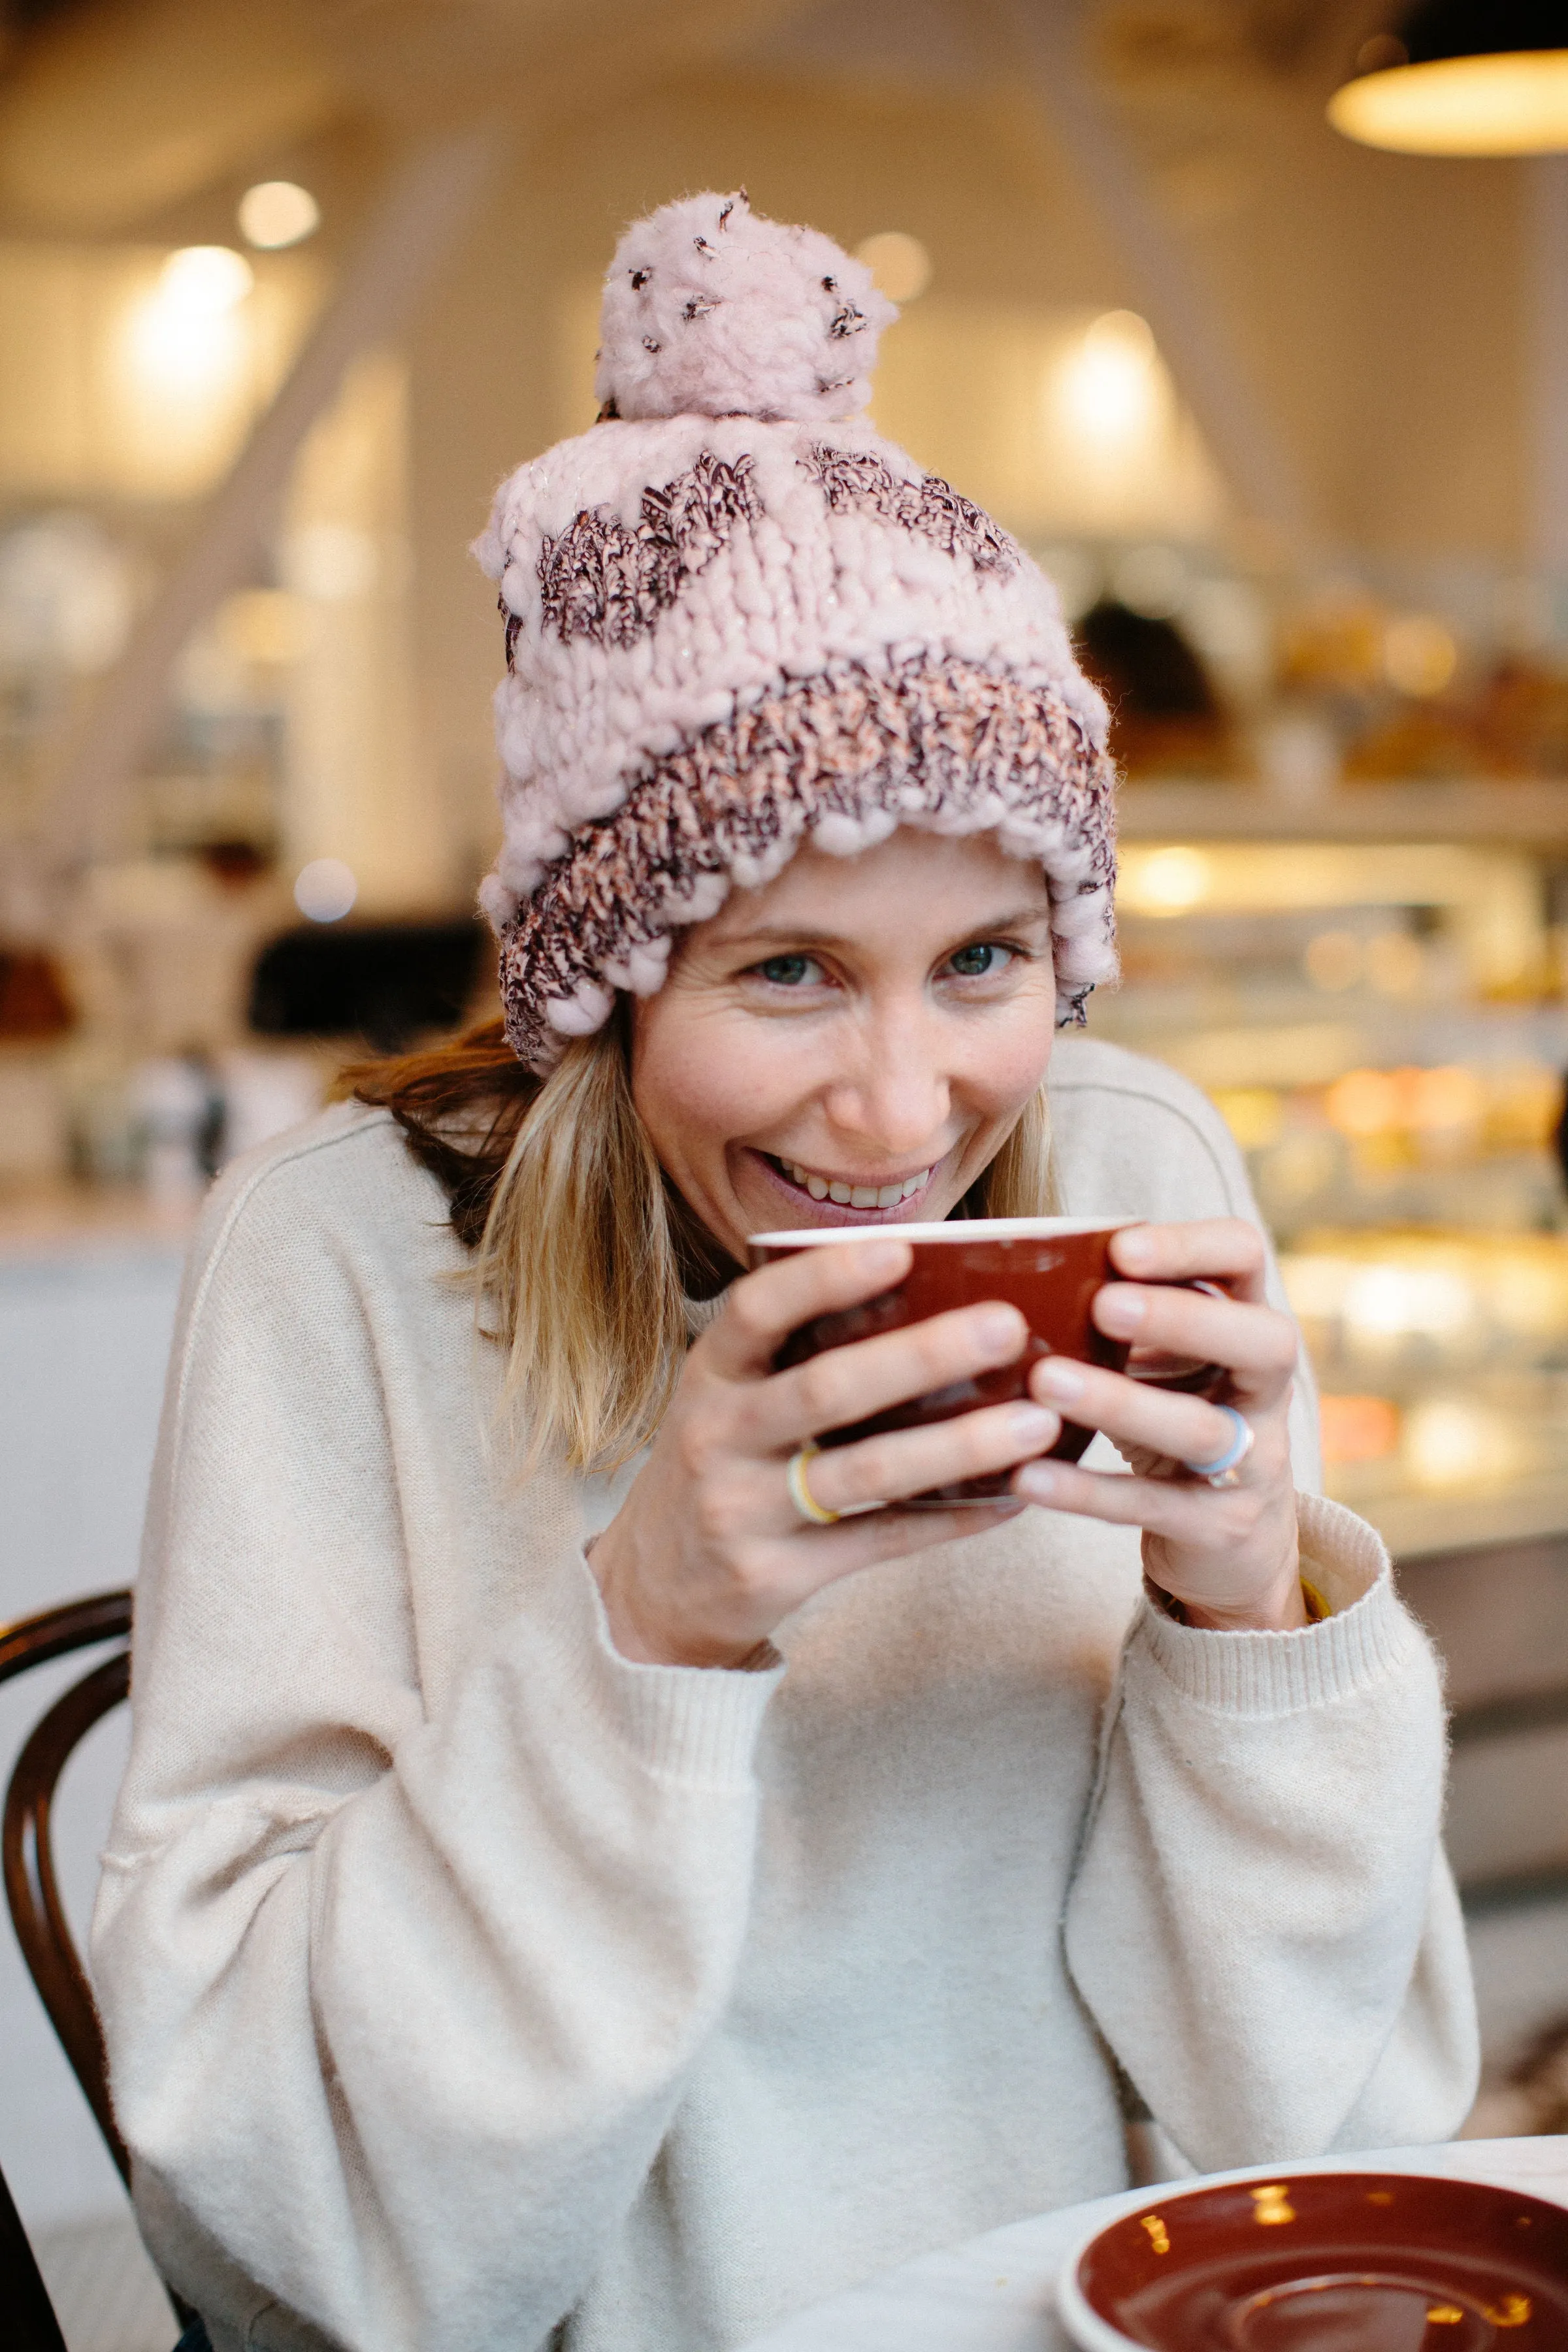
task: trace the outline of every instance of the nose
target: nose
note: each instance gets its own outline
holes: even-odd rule
[[[900,996],[897,1001],[877,1005],[844,1036],[845,1062],[824,1090],[824,1108],[832,1126],[861,1157],[897,1161],[939,1156],[948,1148],[952,1092],[939,1024],[921,999]]]

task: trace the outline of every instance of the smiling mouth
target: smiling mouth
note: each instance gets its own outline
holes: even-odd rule
[[[814,1201],[868,1212],[894,1209],[927,1188],[935,1171],[930,1167],[879,1187],[855,1183],[852,1180],[825,1176],[772,1153],[763,1155],[777,1174]]]

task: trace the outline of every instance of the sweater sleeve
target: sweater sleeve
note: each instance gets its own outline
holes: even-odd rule
[[[629,1664],[611,1647],[588,1567],[565,1552],[546,1588],[444,1677],[440,1706],[428,1712],[416,1648],[397,1473],[367,1300],[340,1250],[266,1216],[264,1203],[198,1269],[173,1372],[136,1616],[133,1743],[95,1917],[93,1958],[119,2122],[133,2155],[139,2214],[165,2272],[229,2336],[258,2345],[297,2338],[300,2319],[350,2352],[521,2352],[543,2343],[583,2293],[657,2155],[691,2063],[725,2003],[746,1927],[758,1811],[753,1747],[777,1675]]]
[[[1177,2149],[1200,2170],[1448,2137],[1473,2099],[1479,2061],[1474,2006],[1458,1905],[1440,1843],[1445,1734],[1436,1664],[1425,1637],[1397,1599],[1376,1534],[1339,1505],[1300,1497],[1303,1567],[1337,1613],[1300,1632],[1223,1633],[1184,1627],[1144,1601],[1130,1632],[1109,1721],[1100,1779],[1068,1908],[1067,1948],[1076,1983],[1122,2068]]]

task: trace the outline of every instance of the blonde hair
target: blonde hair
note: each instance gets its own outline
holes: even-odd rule
[[[571,1044],[556,1070],[533,1085],[495,1180],[477,1251],[476,1278],[507,1355],[504,1390],[521,1437],[525,1470],[552,1453],[577,1469],[605,1470],[626,1461],[650,1440],[668,1407],[689,1343],[687,1280],[710,1269],[716,1287],[724,1269],[665,1176],[633,1102],[622,1025],[616,1024]],[[1054,1203],[1047,1097],[1043,1086],[1026,1104],[1003,1146],[965,1199],[970,1215],[1048,1214]]]

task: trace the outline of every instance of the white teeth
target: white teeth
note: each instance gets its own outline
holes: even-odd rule
[[[817,1201],[830,1198],[835,1203],[864,1209],[894,1207],[924,1189],[931,1180],[931,1171],[928,1168],[909,1178],[878,1188],[866,1185],[852,1185],[842,1180],[829,1180],[809,1171],[799,1163],[780,1161],[795,1183]]]

